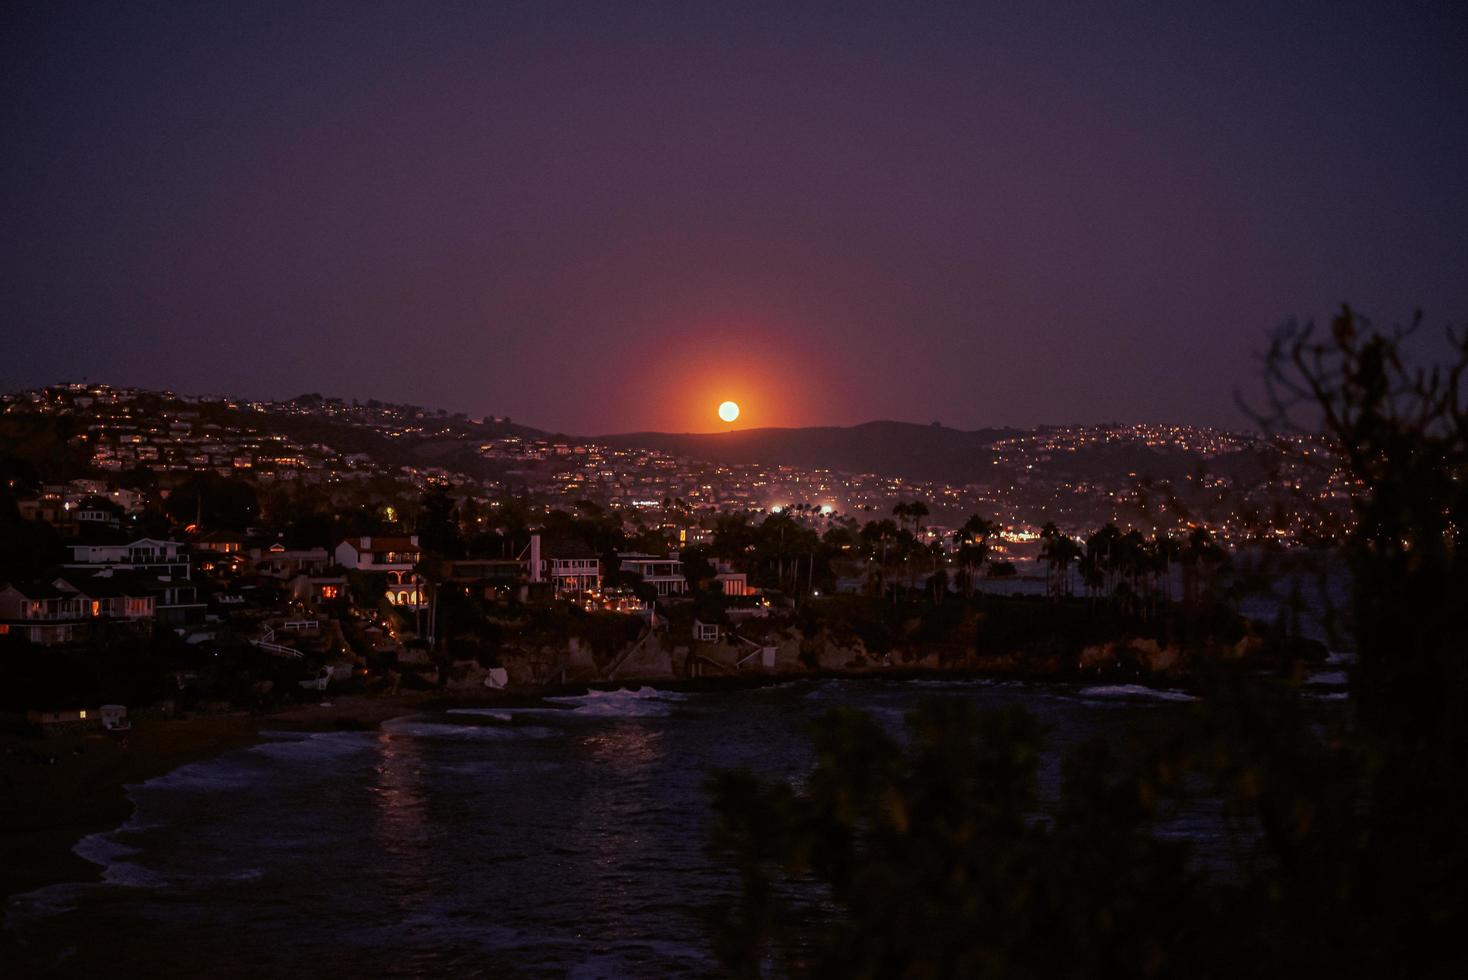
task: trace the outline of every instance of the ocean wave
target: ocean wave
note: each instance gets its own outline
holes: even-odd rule
[[[502,709],[472,708],[458,708],[456,709],[448,709],[446,713],[452,715],[465,715],[486,717],[499,721],[508,723],[513,721],[513,716],[510,711]]]
[[[77,856],[102,868],[102,881],[107,884],[129,887],[155,888],[167,885],[167,878],[127,859],[139,854],[140,850],[116,840],[114,836],[125,829],[91,834],[82,838],[72,849]]]
[[[1306,685],[1333,687],[1341,687],[1348,684],[1348,677],[1345,671],[1315,671],[1308,675],[1305,681]]]
[[[45,886],[32,891],[12,896],[6,901],[3,924],[6,929],[16,929],[28,921],[54,916],[73,911],[78,907],[78,899],[85,889],[96,887],[90,883],[64,882]]]
[[[165,790],[209,793],[247,787],[259,781],[260,773],[242,765],[237,761],[230,761],[227,756],[187,764],[162,775],[152,778],[141,784],[141,788],[149,790]]]
[[[297,762],[322,762],[346,756],[373,747],[378,739],[374,732],[331,732],[319,733],[261,732],[262,737],[275,739],[251,747],[250,752],[280,761]]]
[[[686,700],[691,696],[681,692],[662,691],[649,687],[641,687],[633,689],[619,689],[610,691],[592,690],[583,695],[547,697],[547,702],[572,706],[575,715],[585,717],[654,717],[668,715],[678,703]]]
[[[1022,680],[991,678],[957,677],[955,678],[916,678],[905,682],[908,687],[938,690],[960,690],[980,688],[985,689],[1017,689],[1033,687],[1033,683]]]
[[[804,700],[826,700],[836,696],[849,686],[841,679],[829,679],[820,682],[816,687],[804,696]]]
[[[557,734],[555,730],[547,727],[527,725],[480,725],[430,721],[419,717],[411,717],[386,721],[381,727],[392,735],[420,738],[468,741],[477,740],[493,741],[548,737]]]
[[[1085,688],[1078,692],[1079,696],[1087,699],[1104,700],[1187,702],[1194,701],[1198,698],[1183,691],[1157,689],[1134,684],[1100,685]]]

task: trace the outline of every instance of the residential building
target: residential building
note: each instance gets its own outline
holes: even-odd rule
[[[539,535],[533,535],[529,551],[531,557],[532,581],[545,581],[551,584],[556,595],[600,589],[602,584],[601,563],[595,552],[582,545],[574,543],[553,543],[542,546]]]
[[[94,571],[104,570],[144,572],[161,577],[187,579],[191,577],[191,559],[182,542],[143,538],[125,544],[77,544],[69,546],[72,556],[71,561],[64,564],[67,569]]]
[[[749,587],[746,573],[734,571],[732,565],[724,561],[719,561],[716,565],[716,573],[713,580],[718,583],[724,595],[731,597],[741,597],[753,594],[754,590]]]
[[[659,597],[685,594],[688,590],[688,584],[683,571],[683,563],[677,556],[661,557],[639,553],[619,554],[620,571],[637,576],[646,584],[654,588]]]
[[[387,575],[386,596],[389,604],[420,608],[426,605],[426,594],[420,587],[421,580],[416,571],[416,567],[422,557],[417,535],[363,536],[343,540],[335,549],[336,563],[347,569]]]

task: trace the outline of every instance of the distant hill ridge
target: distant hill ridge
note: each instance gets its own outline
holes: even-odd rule
[[[281,433],[302,443],[330,445],[339,452],[365,454],[387,465],[434,465],[475,475],[494,476],[505,464],[483,458],[478,447],[485,441],[509,437],[653,450],[719,464],[782,465],[959,485],[1039,478],[1079,481],[1114,481],[1143,474],[1159,479],[1179,479],[1197,471],[1203,458],[1177,446],[1151,446],[1126,438],[1071,447],[1064,452],[1029,452],[1016,459],[1012,448],[995,446],[1000,441],[1075,428],[1070,426],[993,427],[970,430],[892,420],[878,420],[851,426],[773,427],[699,433],[639,432],[584,436],[555,433],[515,423],[505,416],[474,420],[467,415],[369,400],[361,404],[312,393],[284,401],[249,401],[133,389],[143,410],[169,406],[190,411],[205,420]],[[0,455],[49,456],[58,453],[72,432],[32,431],[35,426],[9,414],[0,420]],[[1241,452],[1209,458],[1210,471],[1252,481],[1262,476],[1257,461]],[[85,395],[88,385],[65,385],[46,390]],[[4,399],[26,405],[32,393],[17,393]]]
[[[1006,427],[960,430],[939,425],[883,420],[847,427],[761,428],[715,433],[677,433],[641,432],[590,437],[593,442],[619,448],[650,448],[716,463],[779,465],[878,475],[959,485],[990,483],[1023,475],[1012,471],[996,444],[1001,440],[1065,430],[1074,427],[1049,425],[1026,429]],[[1130,475],[1146,475],[1156,479],[1181,479],[1196,472],[1204,459],[1195,453],[1173,446],[1149,446],[1131,438],[1095,443],[1064,452],[1028,456],[1034,477],[1080,481],[1100,479],[1125,481]],[[1208,468],[1219,475],[1256,481],[1264,476],[1254,453],[1235,452],[1208,460]]]
[[[614,447],[656,449],[719,463],[751,463],[828,469],[853,473],[896,474],[910,479],[967,482],[980,465],[990,465],[995,441],[1021,433],[1012,428],[990,428],[968,431],[933,425],[881,420],[848,427],[770,428],[742,429],[719,433],[677,433],[643,432],[595,436],[591,441]]]

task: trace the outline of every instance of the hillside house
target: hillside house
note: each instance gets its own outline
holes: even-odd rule
[[[395,536],[363,536],[346,539],[338,544],[334,552],[337,564],[352,570],[383,574],[387,577],[386,595],[388,602],[394,605],[418,608],[426,607],[426,599],[416,567],[423,557],[417,535]]]
[[[683,563],[676,555],[664,558],[640,553],[628,553],[619,555],[621,571],[637,576],[645,584],[652,587],[659,597],[687,594],[688,583],[683,571]]]
[[[123,544],[70,544],[71,560],[62,566],[67,569],[96,572],[104,570],[145,572],[159,577],[187,579],[191,577],[191,560],[185,546],[179,542],[147,538],[142,538]]]

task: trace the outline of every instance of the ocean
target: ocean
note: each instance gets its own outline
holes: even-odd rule
[[[798,783],[813,763],[805,731],[810,720],[837,704],[866,708],[895,729],[923,695],[968,699],[985,708],[1022,703],[1052,732],[1041,774],[1042,794],[1055,793],[1063,750],[1089,737],[1121,739],[1143,727],[1168,724],[1190,699],[1185,693],[1128,686],[1093,687],[954,680],[826,679],[716,692],[681,692],[644,687],[549,698],[539,707],[459,709],[395,719],[374,732],[272,735],[265,743],[183,768],[130,789],[136,813],[124,827],[84,839],[76,850],[103,868],[103,883],[55,885],[12,900],[5,919],[33,965],[60,965],[62,975],[134,975],[158,977],[443,976],[695,977],[715,974],[701,913],[734,882],[706,853],[710,814],[702,784],[714,769],[740,767]],[[1202,860],[1225,865],[1246,845],[1205,804],[1164,817],[1157,832],[1194,839]]]

